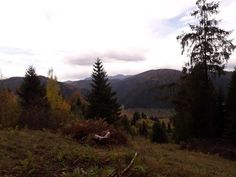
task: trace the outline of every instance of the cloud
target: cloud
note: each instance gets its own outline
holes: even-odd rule
[[[66,59],[65,58],[65,63],[67,64],[74,65],[89,66],[93,65],[94,62],[97,57],[96,55],[91,55],[87,54],[85,55],[70,57]]]
[[[28,49],[24,49],[20,48],[12,47],[1,46],[0,49],[0,53],[11,55],[33,55],[35,54],[31,51],[33,50]]]
[[[108,51],[107,53],[103,54],[103,56],[104,58],[116,60],[121,61],[135,62],[140,61],[144,61],[146,59],[145,56],[145,50],[132,49],[128,49],[125,51]]]
[[[226,66],[226,70],[234,70],[234,69],[236,66],[236,58],[231,59],[230,61]]]
[[[73,56],[67,57],[66,56],[65,63],[72,65],[73,65],[92,66],[94,63],[96,58],[98,58],[102,59],[103,62],[108,63],[116,61],[129,62],[134,62],[143,61],[146,59],[145,56],[145,50],[141,49],[140,50],[136,49],[127,49],[122,51],[110,50],[106,52],[90,52],[83,54],[73,54]]]

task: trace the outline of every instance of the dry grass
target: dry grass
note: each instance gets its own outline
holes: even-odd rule
[[[93,147],[86,145],[82,145],[73,139],[64,135],[51,133],[46,131],[13,130],[9,131],[0,131],[0,176],[39,177],[54,177],[58,176],[65,177],[79,177],[83,176],[92,177],[101,176],[107,177],[116,169],[121,170],[125,168],[132,158],[135,152],[139,153],[138,157],[135,161],[134,166],[127,176],[144,177],[236,177],[236,162],[223,159],[217,156],[203,154],[199,153],[180,150],[179,146],[170,144],[164,145],[152,144],[143,139],[136,139],[131,141],[130,145],[126,146],[102,147]]]

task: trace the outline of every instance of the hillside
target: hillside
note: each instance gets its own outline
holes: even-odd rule
[[[162,108],[171,107],[171,104],[164,101],[158,100],[158,96],[164,91],[157,88],[162,85],[173,83],[178,81],[181,75],[181,71],[166,69],[160,69],[158,70],[152,70],[148,71],[129,77],[125,79],[114,79],[110,80],[113,90],[117,92],[118,101],[127,108],[139,107],[148,108],[156,108],[154,107]],[[70,83],[73,87],[78,87],[83,95],[85,95],[89,92],[90,86],[90,80],[81,80]]]
[[[168,94],[168,90],[167,90],[161,86],[178,82],[181,76],[181,72],[177,70],[165,69],[160,69],[156,70],[151,70],[132,76],[119,75],[111,77],[110,81],[114,91],[116,91],[119,103],[123,105],[127,108],[138,108],[136,107],[145,108],[171,108],[172,105],[161,98]],[[90,89],[90,79],[84,79],[86,80],[63,82],[59,82],[62,92],[65,97],[68,97],[74,93],[79,91],[85,96],[87,95]],[[226,74],[220,77],[214,79],[214,84],[217,89],[222,89],[226,95],[228,84],[232,74],[231,72],[226,72]],[[3,86],[15,91],[19,86],[22,81],[22,77],[15,77],[0,81],[0,86]],[[40,76],[42,82],[45,83],[47,82],[47,77]]]
[[[16,91],[19,87],[23,80],[23,77],[12,77],[12,78],[1,80],[0,81],[0,88],[7,88],[13,91]],[[60,82],[58,82],[60,86],[62,93],[65,97],[69,97],[72,94],[80,90],[78,88],[66,83]],[[46,84],[48,80],[48,78],[43,76],[39,76],[41,83]]]
[[[234,177],[236,173],[236,162],[223,159],[217,156],[208,155],[199,153],[180,150],[179,145],[163,144],[150,144],[147,140],[139,139],[132,140],[128,146],[116,147],[93,147],[86,145],[81,145],[69,137],[44,131],[16,130],[6,131],[0,130],[0,176],[9,176],[20,177],[24,176],[33,177],[80,177],[84,176],[91,177],[107,177],[116,170],[123,170],[129,163],[133,157],[135,152],[139,154],[127,176],[146,177],[205,177],[209,176],[214,177]]]

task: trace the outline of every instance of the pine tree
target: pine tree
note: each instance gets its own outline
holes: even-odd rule
[[[216,101],[216,108],[215,113],[216,111],[215,118],[215,135],[218,137],[222,137],[223,132],[225,127],[225,100],[223,92],[221,88],[219,89],[218,90]]]
[[[90,118],[101,118],[105,119],[108,123],[113,123],[119,118],[121,109],[120,110],[120,106],[117,101],[116,94],[112,89],[112,88],[108,80],[107,74],[104,70],[101,60],[98,57],[95,63],[93,70],[91,87],[92,87],[91,93],[89,95],[89,100],[90,106],[89,104],[90,115],[89,113]]]
[[[236,67],[233,73],[231,81],[229,85],[228,96],[227,95],[226,110],[226,126],[225,133],[227,137],[228,138],[234,142],[236,143]]]
[[[186,51],[186,47],[188,48],[187,51],[191,61],[187,64],[192,68],[197,65],[201,65],[202,72],[204,73],[204,81],[207,83],[209,79],[209,73],[215,73],[222,74],[226,62],[236,47],[233,44],[231,39],[228,39],[232,31],[226,31],[220,28],[219,25],[220,20],[215,20],[214,15],[218,14],[219,3],[214,2],[208,3],[204,0],[197,0],[196,4],[197,8],[192,12],[191,16],[195,17],[197,23],[189,25],[192,32],[188,33],[184,33],[178,36],[177,39],[180,40],[182,47],[182,53]]]
[[[139,133],[140,135],[145,137],[146,139],[148,135],[148,130],[147,125],[145,121],[142,121],[142,123],[139,128]]]
[[[157,121],[153,124],[152,130],[152,134],[151,141],[154,143],[164,143],[168,141],[167,138],[166,132],[165,129],[163,129],[159,120]]]
[[[123,115],[121,118],[121,125],[123,128],[127,133],[132,134],[131,125],[129,118],[128,119],[127,115]]]
[[[131,125],[135,125],[138,120],[141,119],[141,116],[139,112],[134,112],[131,122]]]
[[[49,122],[49,114],[48,112],[49,108],[48,101],[46,95],[46,91],[45,87],[41,83],[39,78],[37,75],[33,66],[30,66],[27,70],[22,84],[17,92],[19,96],[20,100],[20,104],[22,108],[22,111],[20,116],[19,121],[20,126],[28,126],[28,128],[37,129],[48,128],[50,123]]]
[[[187,51],[190,60],[184,69],[184,76],[181,84],[186,84],[179,87],[186,91],[179,91],[176,109],[175,126],[175,132],[180,135],[179,137],[185,138],[189,137],[210,136],[214,135],[216,126],[215,124],[214,115],[216,95],[211,79],[210,75],[222,75],[225,65],[235,48],[231,39],[228,39],[232,31],[225,31],[218,26],[220,21],[215,19],[215,15],[218,13],[219,3],[213,2],[209,3],[204,0],[197,0],[196,4],[197,8],[191,14],[196,20],[194,24],[189,24],[191,33],[183,33],[176,38],[180,41],[182,48],[182,54]]]

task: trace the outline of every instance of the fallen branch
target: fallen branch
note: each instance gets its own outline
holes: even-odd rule
[[[110,131],[106,131],[108,132],[103,136],[96,134],[94,135],[94,139],[100,141],[104,140],[105,139],[109,139],[111,135]]]
[[[108,176],[111,177],[123,177],[132,167],[137,156],[138,156],[138,152],[136,152],[134,156],[126,168],[124,170],[123,169],[121,173],[117,173],[116,171],[114,172],[110,175]]]

